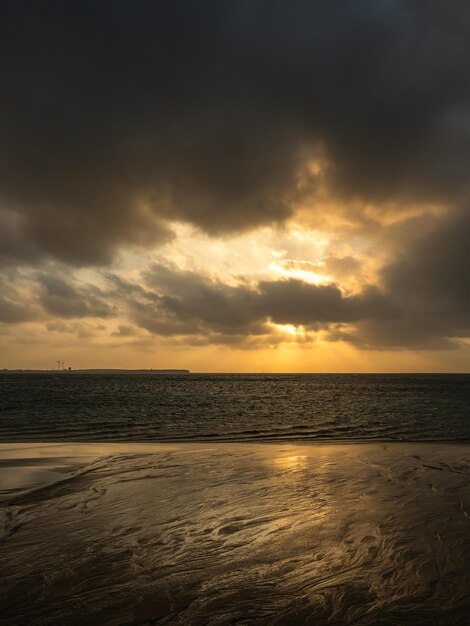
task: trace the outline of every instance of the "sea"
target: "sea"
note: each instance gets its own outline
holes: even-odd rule
[[[166,442],[189,441],[255,442],[336,441],[470,441],[470,375],[458,374],[165,374],[52,372],[48,373],[0,373],[0,441],[133,441]]]

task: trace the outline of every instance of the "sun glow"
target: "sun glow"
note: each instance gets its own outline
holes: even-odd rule
[[[305,338],[306,332],[304,327],[300,325],[297,326],[293,324],[282,324],[272,323],[273,328],[277,331],[284,335],[286,340],[299,340]]]
[[[322,284],[326,284],[332,282],[332,276],[324,275],[313,271],[297,268],[289,268],[280,263],[274,261],[269,264],[268,269],[286,278],[293,278],[305,281],[306,282],[317,285]]]

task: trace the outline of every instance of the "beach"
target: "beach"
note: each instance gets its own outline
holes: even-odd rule
[[[22,0],[1,3],[2,78],[0,172],[0,626],[470,626],[470,2],[378,0],[244,1],[45,2]]]
[[[8,626],[58,624],[120,625],[131,624],[221,625],[226,624],[467,624],[470,611],[470,444],[437,443],[267,444],[198,443],[171,444],[71,443],[0,444],[0,539],[2,624]]]

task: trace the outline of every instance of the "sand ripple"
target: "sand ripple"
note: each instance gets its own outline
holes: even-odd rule
[[[367,444],[343,445],[182,445],[103,457],[40,488],[2,494],[0,513],[0,539],[2,623],[8,626],[58,624],[173,624],[177,625],[270,624],[449,625],[467,624],[470,611],[470,445],[400,444]]]

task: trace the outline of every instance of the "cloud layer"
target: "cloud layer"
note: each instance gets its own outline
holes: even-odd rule
[[[470,5],[465,1],[335,0],[276,2],[266,0],[149,2],[26,2],[7,3],[1,10],[2,96],[0,107],[0,263],[7,273],[18,267],[30,272],[28,288],[19,289],[8,277],[1,282],[0,321],[6,324],[31,320],[93,318],[112,319],[125,313],[121,336],[130,334],[128,322],[161,336],[192,336],[229,342],[265,335],[273,324],[292,324],[364,347],[446,347],[470,335],[470,294],[468,283],[470,225],[468,167],[470,160]],[[314,285],[299,279],[240,281],[182,270],[168,262],[143,269],[139,281],[116,276],[106,288],[68,279],[66,267],[111,266],[122,250],[153,250],[173,240],[177,223],[187,223],[215,238],[254,230],[263,225],[285,224],[302,214],[312,229],[334,213],[349,229],[338,227],[334,237],[347,242],[352,222],[360,222],[369,240],[360,253],[372,259],[381,241],[393,240],[392,253],[378,270],[376,284],[364,281],[351,292],[346,280],[361,270],[355,253],[330,254],[323,266],[332,272],[331,283]],[[386,227],[393,217],[421,207],[439,207],[439,217],[404,220],[402,230]],[[312,269],[316,261],[285,258],[284,268]]]
[[[395,198],[453,201],[466,191],[470,136],[468,103],[470,84],[468,72],[470,9],[465,2],[336,1],[283,3],[240,1],[104,3],[84,2],[9,3],[3,10],[3,67],[1,205],[16,216],[8,231],[16,246],[4,246],[4,257],[29,259],[45,254],[73,263],[106,263],[119,245],[154,245],[170,236],[164,220],[186,220],[215,234],[287,219],[302,195],[316,192],[318,173],[305,174],[306,164],[321,152],[328,166],[323,173],[333,194],[379,201]]]

